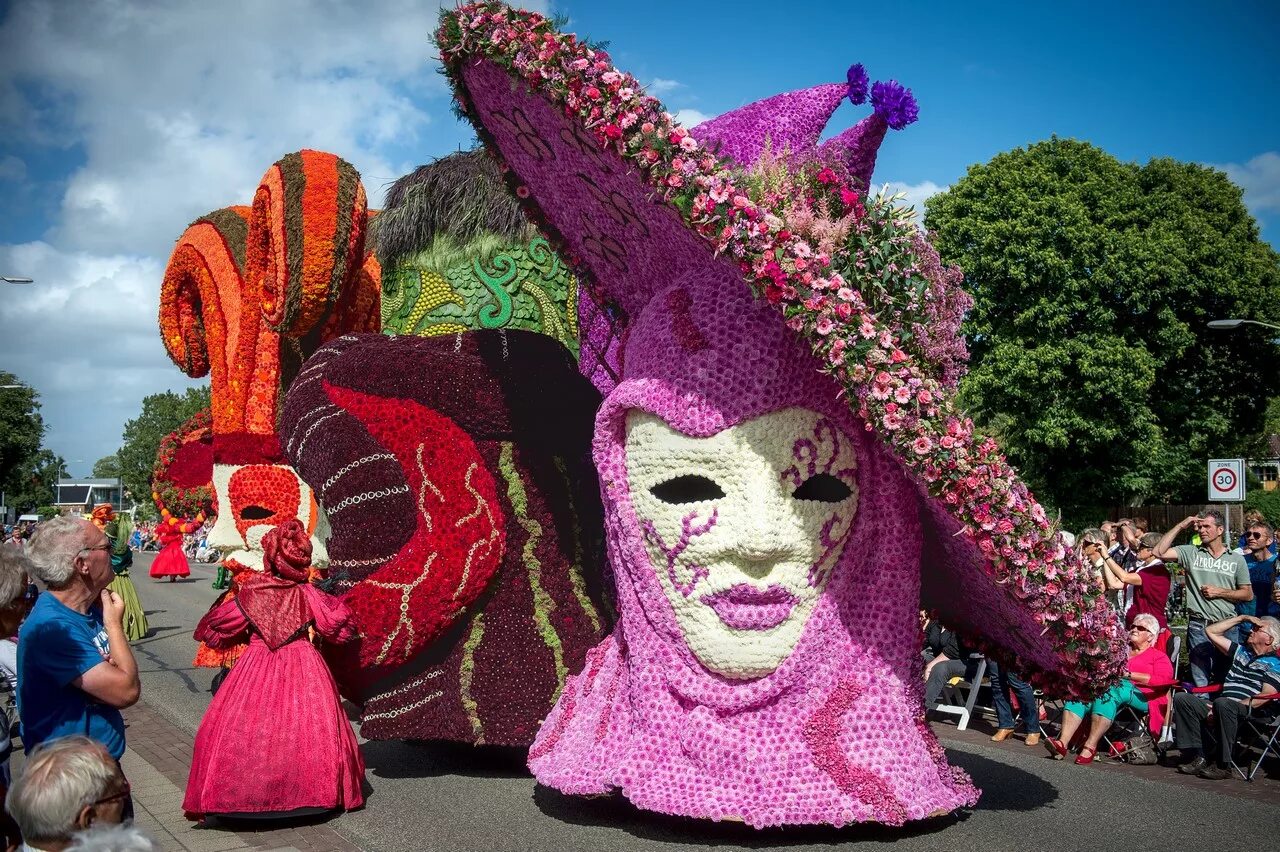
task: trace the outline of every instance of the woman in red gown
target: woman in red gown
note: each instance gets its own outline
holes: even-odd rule
[[[164,546],[155,558],[150,569],[150,578],[157,579],[168,577],[171,583],[179,577],[186,577],[190,575],[190,570],[186,555],[182,547],[184,536],[199,529],[205,519],[200,515],[194,520],[179,520],[166,514],[157,525],[155,534]]]
[[[263,539],[264,572],[244,571],[235,597],[211,609],[196,627],[195,638],[216,649],[249,639],[249,645],[214,697],[197,732],[191,769],[183,806],[190,820],[210,815],[239,817],[290,816],[339,808],[352,809],[363,805],[364,762],[352,729],[341,707],[335,681],[309,637],[309,627],[327,641],[346,642],[357,636],[346,604],[306,583],[312,546],[300,522],[295,519],[269,532]]]

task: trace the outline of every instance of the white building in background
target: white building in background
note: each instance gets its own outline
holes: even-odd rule
[[[125,494],[122,482],[119,478],[98,478],[88,477],[60,479],[55,489],[55,504],[61,513],[87,513],[98,504],[109,503],[118,511],[130,511],[133,507],[133,501]]]

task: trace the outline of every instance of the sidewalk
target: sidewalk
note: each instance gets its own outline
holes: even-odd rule
[[[1173,767],[1160,765],[1136,766],[1104,758],[1100,758],[1091,765],[1077,768],[1083,773],[1094,772],[1119,773],[1183,789],[1192,789],[1274,805],[1280,805],[1280,783],[1276,782],[1278,762],[1270,761],[1265,765],[1252,782],[1246,782],[1237,775],[1221,781],[1212,781],[1177,773]],[[1021,732],[1002,744],[992,743],[989,736],[997,731],[994,721],[983,708],[977,708],[967,731],[960,731],[950,722],[932,722],[932,728],[945,747],[950,741],[1001,749],[1029,755],[1037,759],[1049,760],[1049,752],[1042,747],[1026,748]]]
[[[270,829],[257,831],[240,829],[235,831],[214,827],[202,827],[185,819],[181,805],[192,758],[193,739],[142,701],[124,712],[127,729],[128,748],[121,762],[132,787],[136,824],[152,835],[161,849],[194,852],[239,852],[243,850],[274,850],[278,852],[361,852],[359,848],[322,823],[299,820],[263,823]]]

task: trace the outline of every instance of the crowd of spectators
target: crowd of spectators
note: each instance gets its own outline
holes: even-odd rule
[[[1042,730],[1046,715],[1030,683],[995,659],[986,660],[997,724],[994,742],[1009,740],[1020,724],[1028,747],[1043,743],[1054,758],[1092,764],[1123,708],[1130,708],[1156,742],[1171,716],[1180,772],[1212,779],[1229,778],[1241,722],[1280,714],[1280,665],[1280,586],[1275,529],[1259,514],[1249,514],[1238,540],[1227,542],[1222,514],[1206,510],[1162,532],[1149,531],[1141,518],[1104,523],[1070,539],[1127,628],[1129,657],[1127,677],[1091,696],[1064,701],[1055,736]],[[9,760],[15,728],[0,700],[0,792],[8,811],[0,817],[6,847],[27,850],[152,849],[150,839],[130,826],[133,808],[129,784],[119,762],[126,746],[122,709],[139,700],[140,684],[136,662],[122,627],[122,600],[106,588],[113,578],[107,536],[87,519],[69,516],[9,529],[0,552],[0,693],[15,693],[26,759],[20,776],[11,782]],[[921,613],[925,638],[923,675],[926,708],[936,708],[954,680],[974,678],[974,659],[963,637]],[[1190,682],[1180,689],[1170,656],[1171,638],[1185,623],[1183,653]],[[139,524],[132,545],[142,551],[154,540],[154,525]]]
[[[1126,625],[1129,652],[1127,677],[1089,697],[1063,702],[1057,736],[1044,736],[1044,744],[1054,758],[1064,759],[1075,749],[1075,764],[1092,764],[1105,737],[1113,731],[1122,708],[1131,708],[1147,727],[1151,743],[1159,743],[1171,714],[1180,772],[1216,780],[1230,776],[1242,720],[1272,723],[1280,708],[1280,604],[1275,529],[1259,512],[1246,513],[1243,532],[1228,543],[1224,516],[1213,509],[1186,518],[1165,532],[1149,531],[1143,518],[1106,522],[1070,538],[1081,561],[1093,568],[1096,582]],[[925,708],[936,708],[951,680],[974,677],[973,664],[960,636],[926,619]],[[1009,695],[1016,696],[1027,746],[1040,743],[1044,716],[1032,691],[1020,677],[990,660],[992,702],[997,718],[996,742],[1010,738],[1016,729]],[[1170,658],[1175,632],[1185,633],[1179,656],[1186,662],[1188,683],[1181,683]],[[1124,755],[1124,747],[1112,747],[1112,754]]]

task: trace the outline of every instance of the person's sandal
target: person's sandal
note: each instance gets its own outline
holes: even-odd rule
[[[1061,741],[1052,737],[1046,736],[1042,741],[1052,758],[1056,760],[1063,760],[1067,754],[1067,748]]]
[[[1096,750],[1086,746],[1082,748],[1079,754],[1074,761],[1076,765],[1086,766],[1091,764],[1096,757]],[[1086,757],[1086,752],[1089,755]]]

